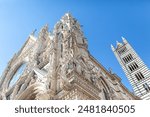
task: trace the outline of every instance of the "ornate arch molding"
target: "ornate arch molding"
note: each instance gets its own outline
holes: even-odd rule
[[[6,76],[5,80],[3,84],[3,88],[6,92],[8,90],[9,84],[11,81],[13,77],[13,76],[17,71],[23,64],[27,64],[27,63],[29,60],[27,56],[24,60],[20,61],[19,61],[10,68],[10,70]],[[15,85],[17,83],[16,81]],[[13,88],[13,87],[12,86],[12,88]]]
[[[110,94],[111,93],[110,88],[106,80],[101,76],[100,77],[101,82],[102,86],[102,89],[104,97],[106,100],[110,100],[111,99]]]
[[[110,88],[106,80],[101,76],[100,75],[101,82],[104,88],[109,92],[110,92]]]

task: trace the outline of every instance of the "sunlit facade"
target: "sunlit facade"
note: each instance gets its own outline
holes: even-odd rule
[[[44,26],[40,31],[38,37],[34,37],[34,33],[30,34],[27,40],[19,52],[11,59],[3,73],[1,77],[0,88],[0,99],[5,100],[13,99],[14,100],[134,100],[139,98],[134,95],[121,83],[121,79],[115,74],[107,70],[89,53],[87,39],[85,38],[80,26],[79,22],[68,13],[67,13],[55,24],[53,31],[49,32],[48,29],[48,25]]]

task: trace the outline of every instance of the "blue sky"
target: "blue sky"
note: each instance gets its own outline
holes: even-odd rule
[[[111,67],[115,73],[117,73],[122,79],[122,81],[131,91],[132,89],[128,81],[115,57],[110,48],[110,44],[116,45],[116,40],[121,41],[121,36],[125,37],[130,43],[144,61],[149,68],[150,66],[150,56],[149,52],[150,48],[150,2],[143,0],[81,0],[26,0],[22,1],[18,0],[0,0],[0,75],[15,52],[19,51],[19,50],[27,39],[28,35],[35,29],[37,29],[37,33],[44,25],[48,23],[51,31],[53,28],[55,23],[67,12],[71,12],[74,17],[78,20],[83,27],[82,28],[85,36],[88,40],[89,48],[91,54],[107,69]]]

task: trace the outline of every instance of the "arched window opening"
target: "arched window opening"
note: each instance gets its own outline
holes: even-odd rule
[[[25,63],[21,65],[15,72],[9,83],[9,87],[8,85],[9,88],[13,87],[22,74],[26,67],[26,64]]]
[[[150,86],[146,83],[144,84],[143,85],[143,86],[147,93],[148,92],[150,91]]]
[[[108,86],[106,82],[103,78],[102,76],[101,78],[101,82],[103,86],[103,91],[104,97],[106,100],[110,100],[109,92],[110,92],[109,86]]]

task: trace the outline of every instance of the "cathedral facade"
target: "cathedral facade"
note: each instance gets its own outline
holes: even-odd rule
[[[40,31],[38,36],[36,38],[33,33],[29,35],[27,40],[19,52],[15,54],[8,64],[1,77],[0,86],[0,99],[3,100],[132,100],[141,99],[134,95],[121,83],[121,79],[115,74],[107,70],[92,56],[88,50],[88,45],[87,40],[84,36],[80,26],[79,22],[68,13],[66,13],[56,24],[52,32],[48,32],[48,25],[44,26]]]

